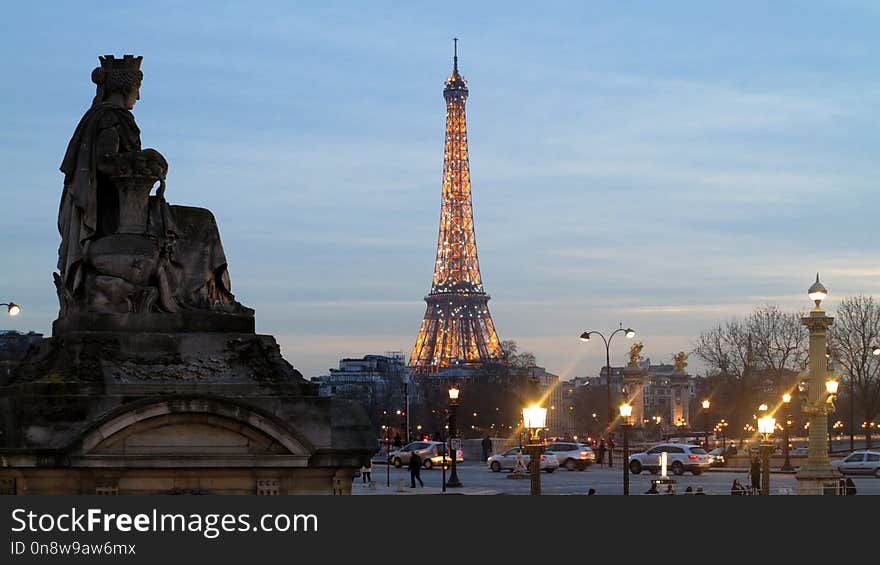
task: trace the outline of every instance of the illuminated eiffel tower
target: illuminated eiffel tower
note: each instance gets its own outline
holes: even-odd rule
[[[458,70],[457,43],[455,38],[454,67],[443,92],[447,109],[441,212],[437,252],[431,291],[425,298],[427,309],[410,360],[410,367],[417,373],[431,373],[452,365],[478,366],[501,354],[500,344],[488,307],[489,295],[484,292],[478,259],[471,198],[465,106],[468,95],[467,83]]]

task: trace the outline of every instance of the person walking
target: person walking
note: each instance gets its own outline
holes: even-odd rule
[[[593,488],[589,488],[587,495],[596,495],[596,490]]]
[[[488,435],[483,438],[482,443],[483,461],[486,461],[492,453],[492,442]]]
[[[730,495],[743,495],[748,494],[746,490],[738,479],[734,479],[731,488]]]
[[[613,468],[613,452],[616,445],[614,441],[613,436],[609,436],[607,444],[608,450],[608,466]]]
[[[603,437],[600,441],[597,449],[598,453],[598,457],[597,461],[600,466],[604,466],[604,456],[606,449],[606,445],[605,440]]]
[[[422,460],[418,453],[413,452],[410,458],[408,466],[411,477],[411,488],[415,488],[415,482],[417,479],[421,487],[424,487],[423,481],[420,477],[420,472],[422,465]]]
[[[851,477],[847,477],[845,481],[845,495],[856,495],[857,493],[855,484]]]
[[[402,439],[398,432],[396,433],[393,439],[393,444],[395,448],[399,449],[402,445]]]
[[[371,474],[371,459],[368,457],[362,466],[361,471],[362,483],[367,484],[372,483]]]
[[[652,480],[651,483],[650,489],[643,494],[649,495],[660,494],[657,488],[657,484],[656,482]]]
[[[749,474],[751,483],[750,486],[753,494],[761,494],[761,464],[758,457],[754,456],[751,461]]]

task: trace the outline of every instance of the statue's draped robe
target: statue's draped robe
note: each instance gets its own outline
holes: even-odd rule
[[[65,179],[58,219],[58,228],[62,239],[59,249],[59,293],[64,313],[66,301],[78,302],[85,279],[84,268],[90,242],[114,233],[118,223],[118,208],[116,190],[108,173],[116,156],[141,151],[140,132],[130,111],[107,103],[99,103],[92,106],[81,119],[70,142],[61,166]],[[150,196],[146,231],[157,240],[162,250],[162,268],[168,284],[157,284],[160,293],[173,295],[163,297],[160,303],[186,309],[211,309],[239,313],[241,308],[232,295],[226,260],[214,216],[207,209],[168,205],[162,197]],[[118,141],[115,154],[107,154],[108,147],[99,147],[99,138],[112,127]],[[176,309],[166,306],[165,311]]]

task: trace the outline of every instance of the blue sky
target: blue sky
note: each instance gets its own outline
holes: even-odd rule
[[[257,311],[257,331],[276,335],[285,356],[307,376],[322,374],[342,357],[412,348],[431,280],[439,217],[444,115],[442,85],[451,68],[452,37],[460,37],[460,70],[469,82],[468,123],[476,230],[482,272],[498,334],[535,353],[540,364],[565,377],[595,372],[605,359],[600,345],[576,340],[582,330],[634,326],[652,361],[667,361],[713,323],[770,302],[794,310],[810,306],[804,294],[818,270],[834,298],[880,292],[876,247],[876,179],[880,178],[880,94],[877,59],[880,6],[870,2],[617,3],[368,3],[210,2],[129,4],[77,2],[9,5],[0,28],[0,164],[4,210],[0,230],[0,300],[22,303],[23,315],[0,326],[48,333],[58,308],[51,277],[60,240],[55,225],[63,178],[58,167],[74,127],[94,95],[89,76],[99,54],[143,54],[144,83],[135,113],[145,146],[160,150],[170,163],[167,197],[173,203],[208,207],[216,214],[237,298]],[[623,362],[625,343],[614,349],[614,362]]]

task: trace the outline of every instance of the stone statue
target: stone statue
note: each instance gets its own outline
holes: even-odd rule
[[[165,182],[169,164],[156,149],[141,149],[140,130],[131,111],[140,96],[142,56],[125,55],[121,60],[109,55],[100,57],[100,66],[92,72],[92,80],[97,86],[96,96],[74,132],[61,166],[64,176],[64,188],[59,211],[58,226],[62,241],[59,250],[58,272],[54,276],[60,303],[60,319],[75,313],[173,313],[196,310],[252,317],[253,311],[239,304],[232,295],[226,260],[213,214],[205,209],[169,205],[165,200]]]
[[[687,362],[688,356],[685,352],[682,351],[672,356],[675,364],[675,372],[684,372],[688,364]]]
[[[637,367],[639,362],[644,359],[640,353],[644,346],[642,342],[637,342],[632,345],[628,354],[630,359],[626,366],[633,367]]]

